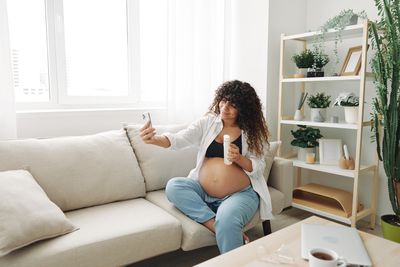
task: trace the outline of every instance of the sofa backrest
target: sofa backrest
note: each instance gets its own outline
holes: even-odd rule
[[[125,128],[134,151],[136,155],[146,183],[146,191],[153,191],[163,189],[171,178],[176,177],[185,177],[189,174],[190,170],[194,168],[196,163],[197,147],[189,147],[182,150],[174,151],[156,146],[145,144],[140,137],[140,129],[144,125],[125,125]],[[267,145],[264,146],[264,153],[266,165],[264,172],[264,176],[267,182],[269,177],[270,171],[273,164],[274,158],[281,142],[279,141],[274,141]],[[187,125],[155,125],[154,127],[159,135],[166,132],[174,133],[187,127]]]
[[[196,157],[198,148],[194,147],[189,147],[178,151],[174,151],[153,145],[145,144],[140,137],[140,129],[144,125],[127,125],[125,127],[133,149],[136,155],[146,183],[146,190],[149,191],[159,190],[165,188],[168,180],[174,177],[185,177],[189,174],[190,170],[194,168],[196,164]],[[158,134],[169,132],[174,133],[186,127],[185,125],[169,125],[167,126],[154,126]]]
[[[265,164],[266,164],[263,175],[267,183],[269,178],[271,169],[276,155],[280,145],[281,145],[281,141],[272,141],[274,142],[270,142],[269,145],[265,144],[263,149]]]
[[[44,190],[50,199],[64,211],[108,203],[115,201],[135,198],[145,196],[145,190],[144,179],[139,168],[137,160],[124,130],[116,130],[87,136],[65,137],[45,139],[33,139],[0,141],[0,171],[18,169],[25,169],[29,170],[38,183]]]

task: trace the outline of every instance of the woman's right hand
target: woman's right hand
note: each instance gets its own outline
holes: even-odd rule
[[[154,144],[155,140],[155,137],[156,133],[155,129],[150,126],[150,122],[149,121],[144,124],[144,125],[140,130],[140,136],[144,143],[149,144]]]

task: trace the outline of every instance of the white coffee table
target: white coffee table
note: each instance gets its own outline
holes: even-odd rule
[[[301,223],[328,224],[336,224],[336,223],[314,216],[313,216],[266,236],[222,255],[215,257],[196,266],[201,267],[208,267],[213,266],[217,267],[224,266],[230,267],[239,266],[245,266],[249,267],[256,266],[282,266],[286,267],[297,266],[308,266],[308,262],[301,258]],[[359,232],[361,237],[372,261],[374,266],[383,267],[400,267],[400,244],[388,240],[360,231]],[[257,252],[260,246],[264,247],[266,252],[265,256],[268,256],[278,249],[282,244],[288,252],[294,259],[294,264],[289,265],[277,264],[266,262],[260,259]]]

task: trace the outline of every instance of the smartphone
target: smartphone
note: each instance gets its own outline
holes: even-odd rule
[[[146,112],[142,113],[142,118],[145,122],[149,121],[151,123],[149,124],[151,128],[152,126],[152,124],[150,112]]]

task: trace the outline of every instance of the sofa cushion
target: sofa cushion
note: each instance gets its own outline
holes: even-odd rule
[[[139,198],[72,211],[65,214],[75,224],[80,226],[80,230],[64,236],[34,244],[13,252],[0,259],[0,266],[15,267],[20,266],[41,267],[98,266],[96,267],[122,266],[180,248],[181,228],[179,221],[158,207],[143,198]]]
[[[189,218],[176,208],[175,208],[173,204],[169,202],[165,194],[165,190],[160,190],[147,193],[146,198],[153,203],[162,208],[180,221],[182,225],[182,243],[181,248],[186,251],[193,250],[199,248],[216,244],[215,236],[212,232],[202,225]],[[277,214],[282,211],[284,203],[284,198],[282,193],[272,187],[268,187],[269,191],[270,192],[273,210],[273,214]],[[261,222],[259,211],[259,209],[256,214],[244,228],[245,232]]]
[[[173,204],[168,201],[165,194],[165,190],[158,190],[160,191],[147,192],[146,199],[160,207],[172,215],[180,221],[182,225],[182,237],[181,248],[186,251],[196,249],[201,247],[215,245],[216,243],[215,237],[213,233],[205,227],[186,216],[182,212],[175,208]]]
[[[28,171],[24,170],[14,170],[8,171],[0,172],[0,257],[6,255],[12,251],[43,239],[50,238],[68,233],[77,229],[65,216],[63,212],[52,202],[48,198],[43,190]]]
[[[0,170],[21,169],[27,166],[32,174],[51,200],[64,211],[144,196],[145,192],[144,180],[131,146],[124,130],[116,130],[87,136],[67,137],[44,139],[35,139],[0,141]]]
[[[270,142],[269,147],[268,145],[264,146],[264,155],[266,166],[264,172],[264,177],[266,180],[267,183],[268,181],[270,172],[274,161],[274,157],[276,156],[277,152],[278,149],[281,143],[281,141],[273,141],[275,142]]]
[[[198,149],[195,147],[189,147],[178,151],[174,151],[153,145],[145,144],[140,137],[140,129],[144,125],[130,125],[125,126],[131,143],[138,160],[141,169],[146,183],[146,191],[152,191],[165,188],[168,180],[174,177],[185,177],[189,174],[190,170],[194,168],[196,164],[196,157]],[[177,125],[173,126],[154,126],[158,135],[167,132],[173,133],[185,128],[187,126],[181,125]]]

